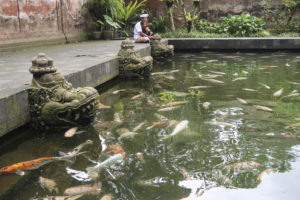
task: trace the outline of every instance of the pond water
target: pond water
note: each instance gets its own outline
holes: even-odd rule
[[[97,195],[86,195],[79,199],[98,200],[105,194],[110,194],[115,199],[219,199],[281,199],[298,200],[300,195],[299,185],[300,181],[300,117],[299,104],[300,98],[297,90],[300,90],[300,56],[296,53],[279,52],[261,53],[229,53],[199,52],[197,53],[177,53],[173,60],[154,64],[154,72],[168,72],[170,73],[153,75],[150,80],[130,81],[123,82],[113,81],[99,88],[102,103],[112,107],[99,110],[94,124],[86,127],[79,127],[77,134],[70,138],[63,137],[66,130],[56,130],[46,133],[42,133],[26,128],[0,141],[0,168],[15,163],[47,156],[59,156],[60,151],[67,152],[88,139],[93,141],[92,145],[84,147],[85,154],[79,155],[72,163],[61,161],[53,162],[31,171],[27,171],[25,176],[11,175],[0,175],[0,199],[26,199],[49,196],[62,195],[65,189],[73,186],[102,183],[102,193]],[[126,154],[123,160],[100,171],[98,179],[92,180],[86,172],[86,167],[91,167],[114,155],[108,150],[119,150],[121,146]],[[45,191],[39,184],[39,176],[55,180],[60,193]],[[165,137],[185,122],[189,126],[172,137]],[[171,106],[163,105],[172,102],[180,102],[168,111],[159,110]],[[142,123],[141,127],[133,133],[134,128]],[[206,86],[193,89],[192,86]]]

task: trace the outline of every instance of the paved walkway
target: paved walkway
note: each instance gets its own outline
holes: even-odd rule
[[[0,98],[7,97],[25,89],[31,84],[32,74],[29,73],[29,69],[31,65],[31,59],[39,53],[42,52],[54,60],[54,64],[63,75],[71,74],[106,61],[116,56],[116,55],[120,48],[121,41],[115,40],[108,41],[89,41],[85,42],[61,45],[56,45],[44,47],[31,48],[14,52],[0,52]],[[135,49],[142,49],[150,44],[135,44]]]

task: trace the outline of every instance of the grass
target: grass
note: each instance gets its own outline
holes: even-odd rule
[[[196,30],[192,30],[189,34],[186,29],[178,29],[175,31],[168,31],[164,33],[160,33],[163,38],[222,38],[235,37],[229,34],[224,34],[210,33],[200,32]],[[300,37],[300,33],[295,33],[291,32],[291,33],[272,34],[269,32],[265,30],[264,31],[254,34],[248,37]]]

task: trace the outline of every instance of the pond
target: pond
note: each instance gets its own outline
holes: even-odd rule
[[[59,152],[68,152],[88,139],[93,141],[93,145],[87,145],[81,150],[86,153],[77,156],[70,162],[60,161],[52,162],[34,170],[26,171],[25,176],[11,175],[0,175],[0,199],[26,199],[50,196],[62,195],[67,188],[80,185],[102,185],[101,193],[96,195],[86,195],[79,199],[96,200],[109,193],[114,199],[229,199],[285,199],[294,200],[299,199],[300,161],[300,113],[299,109],[300,71],[300,57],[297,53],[287,52],[248,53],[244,52],[223,53],[207,52],[176,53],[174,59],[154,65],[154,74],[150,80],[129,81],[123,82],[116,80],[98,88],[101,96],[101,103],[111,108],[99,108],[95,122],[88,127],[79,127],[75,135],[69,138],[64,137],[65,129],[42,133],[26,127],[10,136],[0,139],[0,168],[19,162],[49,156],[59,156]],[[107,168],[100,170],[97,178],[91,179],[86,169],[95,166],[118,153],[126,152],[120,161]],[[39,176],[54,180],[58,186],[59,193],[44,190],[39,183]]]

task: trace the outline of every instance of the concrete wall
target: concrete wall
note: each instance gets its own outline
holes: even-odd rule
[[[36,38],[52,38],[64,36],[64,32],[67,37],[82,32],[87,23],[86,19],[88,16],[88,11],[85,7],[87,0],[0,0],[0,44],[8,41],[6,40]]]

